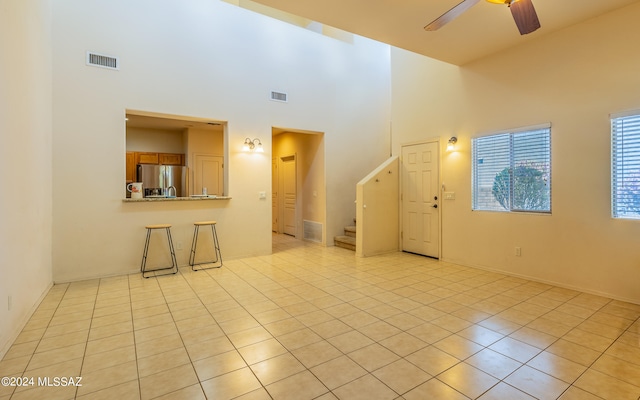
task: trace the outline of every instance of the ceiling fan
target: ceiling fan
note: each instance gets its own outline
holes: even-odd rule
[[[541,27],[540,23],[534,7],[531,0],[485,0],[489,2],[499,4],[507,4],[511,11],[512,15],[521,35],[529,34]],[[464,12],[479,2],[481,0],[465,0],[454,7],[423,28],[428,31],[435,31],[459,16]]]

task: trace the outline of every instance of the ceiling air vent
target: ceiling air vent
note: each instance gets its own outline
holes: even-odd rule
[[[279,92],[275,91],[271,91],[270,95],[270,99],[273,101],[284,102],[288,102],[288,97],[287,93]]]
[[[117,57],[109,56],[96,53],[92,52],[87,52],[86,61],[87,65],[117,70],[119,69],[119,61]]]

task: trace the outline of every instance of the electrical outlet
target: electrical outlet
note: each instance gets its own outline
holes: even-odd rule
[[[521,255],[521,248],[519,247],[515,247],[515,256],[520,257]]]
[[[176,250],[183,250],[183,243],[181,241],[177,241],[176,244]]]

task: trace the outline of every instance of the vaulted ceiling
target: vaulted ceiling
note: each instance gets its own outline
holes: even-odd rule
[[[493,4],[482,0],[463,14],[437,31],[427,32],[422,28],[462,1],[460,0],[258,0],[252,1],[353,33],[450,63],[460,65],[526,42],[547,34],[636,2],[640,0],[532,0],[542,27],[531,34],[520,36],[507,4]]]

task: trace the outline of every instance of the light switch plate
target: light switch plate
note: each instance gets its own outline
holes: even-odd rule
[[[444,199],[447,200],[455,200],[455,192],[445,192],[444,195]]]
[[[259,198],[262,199],[266,199],[266,193],[265,191],[261,191],[260,193],[259,191]]]

